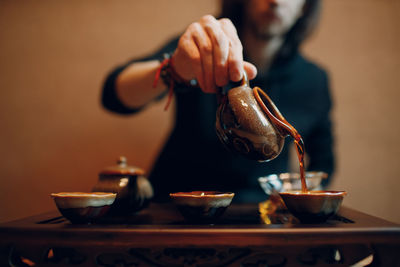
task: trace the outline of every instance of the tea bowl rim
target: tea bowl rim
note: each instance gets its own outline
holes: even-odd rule
[[[229,198],[233,198],[236,194],[232,192],[212,191],[204,191],[198,190],[196,191],[181,192],[177,192],[171,193],[169,194],[171,198],[185,198],[204,199],[212,199]]]
[[[235,194],[230,192],[229,193],[225,192],[213,191],[192,191],[190,192],[184,192],[170,193],[170,197],[173,203],[178,206],[203,207],[229,207]],[[206,192],[209,194],[200,195],[201,192],[206,193]]]
[[[279,195],[290,196],[297,196],[295,197],[301,196],[299,197],[308,196],[316,196],[314,197],[321,196],[341,196],[343,197],[347,195],[348,194],[347,191],[341,190],[312,190],[304,192],[303,192],[300,190],[293,190],[289,191],[279,192]]]
[[[54,199],[55,197],[60,198],[87,198],[96,197],[94,198],[114,197],[118,194],[110,192],[83,192],[75,191],[67,192],[63,191],[65,192],[53,193],[50,194]]]
[[[57,193],[51,193],[50,195],[53,199],[57,207],[62,209],[75,208],[98,207],[105,206],[109,206],[113,204],[116,198],[117,194],[110,192],[61,192]]]

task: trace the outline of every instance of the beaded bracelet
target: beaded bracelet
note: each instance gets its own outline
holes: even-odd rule
[[[171,102],[174,90],[177,91],[184,91],[190,88],[198,88],[197,80],[193,79],[189,81],[185,80],[178,74],[176,72],[173,66],[173,62],[171,54],[164,54],[163,59],[156,73],[155,79],[153,85],[154,89],[156,87],[160,77],[163,81],[169,88],[168,93],[168,98],[167,103],[164,110],[167,110]]]

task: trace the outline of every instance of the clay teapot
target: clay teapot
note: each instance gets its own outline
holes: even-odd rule
[[[218,106],[216,114],[216,129],[218,137],[228,150],[236,152],[248,158],[262,162],[270,161],[278,156],[283,148],[285,136],[296,134],[296,130],[287,122],[269,97],[263,90],[258,87],[252,89],[249,85],[247,75],[244,73],[244,77],[239,86],[233,88],[225,92],[220,92],[217,94],[218,102]]]
[[[128,166],[126,157],[120,156],[116,165],[106,168],[100,172],[97,184],[93,187],[92,191],[101,192],[108,192],[117,193],[116,198],[110,209],[110,214],[125,215],[139,211],[147,206],[153,195],[153,190],[151,184],[144,175],[144,170],[133,166]]]

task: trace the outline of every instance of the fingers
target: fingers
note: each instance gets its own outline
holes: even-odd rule
[[[218,22],[220,22],[221,27],[224,32],[229,39],[229,43],[230,47],[229,51],[228,64],[229,74],[230,80],[235,81],[235,82],[241,80],[243,76],[243,48],[238,36],[236,29],[232,23],[229,19],[222,19]]]
[[[183,78],[189,80],[195,78],[197,79],[202,90],[207,93],[215,93],[218,87],[226,85],[230,80],[235,81],[240,81],[243,77],[243,71],[246,71],[249,79],[253,79],[256,75],[257,71],[254,65],[243,61],[243,48],[234,26],[230,20],[224,19],[217,20],[212,15],[208,15],[201,18],[199,22],[192,23],[181,37],[174,55],[174,66],[176,71]]]
[[[207,84],[204,73],[204,68],[210,60],[207,50],[207,46],[210,46],[209,41],[206,35],[198,23],[194,23],[189,26],[188,31],[188,36],[189,34],[188,40],[189,44],[188,45],[188,54],[194,74],[201,88],[207,88]],[[202,43],[206,42],[206,44]]]
[[[216,92],[215,77],[214,73],[213,60],[214,62],[213,55],[213,42],[211,41],[209,36],[204,28],[204,26],[199,23],[195,23],[190,26],[194,29],[191,30],[192,32],[193,39],[197,47],[200,54],[201,61],[202,73],[204,83],[202,88],[204,92],[209,93]]]
[[[213,66],[215,84],[218,86],[223,86],[227,84],[229,80],[228,73],[228,68],[227,64],[229,53],[229,42],[228,38],[220,26],[219,22],[215,18],[211,16],[204,16],[201,21],[203,23],[205,31],[206,31],[212,43],[213,57]]]
[[[248,62],[244,61],[243,63],[244,69],[246,72],[249,80],[251,80],[255,78],[257,74],[257,68],[252,64]]]

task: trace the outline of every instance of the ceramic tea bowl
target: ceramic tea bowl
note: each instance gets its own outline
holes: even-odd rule
[[[171,193],[170,196],[173,202],[186,220],[193,223],[211,223],[215,222],[218,218],[222,216],[225,211],[230,204],[234,196],[234,193],[227,193],[215,191],[193,191],[191,192],[185,192]]]
[[[281,173],[279,174],[272,174],[267,176],[259,177],[258,180],[259,184],[265,193],[266,193],[267,199],[265,202],[259,203],[260,207],[260,213],[266,213],[271,214],[281,210],[288,210],[279,194],[281,192],[286,192],[296,190],[301,190],[301,181],[299,173]],[[311,171],[305,173],[307,189],[312,190],[316,190],[321,189],[321,183],[324,179],[328,177],[327,173],[323,172]]]
[[[63,192],[59,193],[52,193],[51,196],[54,200],[57,207],[61,214],[72,223],[89,223],[94,222],[105,215],[115,200],[116,196],[116,193],[94,192],[89,193],[79,192]]]
[[[344,191],[310,191],[306,192],[296,191],[289,192],[283,192],[279,193],[285,204],[290,213],[293,215],[303,223],[319,223],[324,222],[336,214],[340,207],[342,203],[344,196],[348,194]]]

